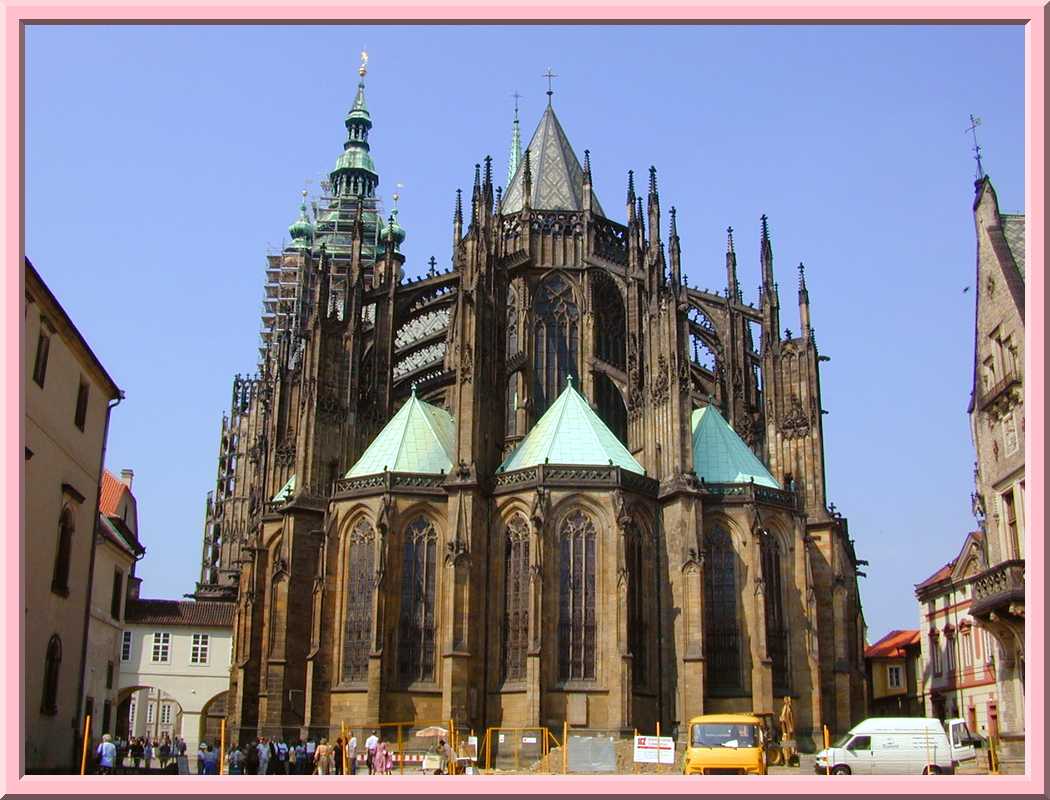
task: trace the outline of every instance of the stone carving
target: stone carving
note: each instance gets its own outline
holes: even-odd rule
[[[547,512],[549,508],[550,494],[549,490],[543,487],[536,488],[530,515],[534,527],[538,532],[542,532]]]
[[[668,365],[665,355],[659,354],[656,375],[651,390],[651,396],[654,404],[658,406],[664,404],[668,398],[669,386]]]
[[[384,537],[389,531],[392,517],[394,501],[390,494],[385,494],[381,496],[380,506],[376,520],[376,528]]]
[[[460,377],[463,383],[472,383],[472,371],[473,367],[472,360],[472,349],[469,343],[465,343],[462,347],[460,355]]]
[[[274,461],[277,466],[290,466],[294,463],[296,452],[295,440],[289,436],[276,448],[274,456]]]
[[[801,438],[809,434],[810,426],[810,419],[797,396],[792,396],[788,410],[780,426],[782,434],[788,439]]]
[[[446,566],[454,566],[459,564],[462,560],[469,559],[469,554],[467,545],[458,537],[446,543],[446,547],[445,562]]]
[[[625,497],[621,489],[618,488],[613,491],[612,496],[613,507],[616,521],[618,526],[623,533],[633,522],[633,518],[628,508]]]

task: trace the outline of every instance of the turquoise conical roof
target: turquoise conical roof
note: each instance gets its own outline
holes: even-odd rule
[[[350,478],[381,473],[386,471],[437,474],[450,472],[452,464],[454,425],[452,417],[443,409],[420,400],[413,389],[411,397],[398,411],[371,443],[358,461],[344,477]]]
[[[272,499],[272,502],[287,502],[292,498],[296,485],[296,476],[294,473],[286,483]]]
[[[614,465],[639,474],[644,474],[644,469],[591,408],[586,399],[574,389],[570,376],[567,387],[500,467],[500,471],[511,471],[546,463],[580,465]]]
[[[782,488],[753,452],[732,428],[715,407],[708,406],[694,410],[691,418],[693,451],[693,467],[697,476],[710,483],[754,483],[777,489]]]

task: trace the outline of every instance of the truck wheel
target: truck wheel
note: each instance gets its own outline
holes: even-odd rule
[[[942,770],[937,766],[933,765],[929,765],[923,769],[923,775],[938,775],[942,774]]]
[[[837,765],[832,770],[832,775],[851,775],[851,770],[848,766],[842,765]]]

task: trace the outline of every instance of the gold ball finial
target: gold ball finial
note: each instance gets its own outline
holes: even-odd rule
[[[363,49],[360,54],[361,62],[359,69],[359,75],[363,78],[367,73],[368,55],[367,51]]]

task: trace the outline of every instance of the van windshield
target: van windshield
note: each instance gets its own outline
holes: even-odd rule
[[[846,733],[837,738],[832,744],[832,747],[838,748],[842,748],[849,742],[852,737],[852,734]]]
[[[710,747],[750,748],[758,746],[758,735],[757,726],[749,724],[717,724],[707,723],[692,726],[692,747]]]

